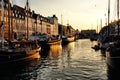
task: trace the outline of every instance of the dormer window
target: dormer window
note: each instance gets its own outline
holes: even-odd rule
[[[6,4],[6,8],[8,8],[8,4]]]

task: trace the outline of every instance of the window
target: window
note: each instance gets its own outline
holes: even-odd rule
[[[7,23],[8,22],[8,18],[6,18]]]
[[[13,13],[13,17],[14,15],[16,13]]]
[[[4,17],[4,21],[6,21],[6,17]]]
[[[6,8],[8,8],[8,4],[6,4]]]
[[[18,17],[18,14],[16,14],[16,17]]]

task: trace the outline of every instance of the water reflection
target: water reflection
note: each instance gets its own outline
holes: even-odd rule
[[[58,60],[60,55],[61,55],[62,47],[61,45],[51,45],[50,48],[49,55],[49,59],[53,59]]]
[[[37,74],[36,76],[37,70],[36,72],[37,68],[41,65],[39,65],[40,63],[40,59],[34,59],[34,60],[27,62],[27,61],[23,63],[19,63],[9,64],[1,65],[0,68],[0,80],[28,80],[32,79],[37,78]]]
[[[120,56],[115,56],[117,57],[110,56],[110,53],[108,51],[106,54],[107,65],[108,71],[107,69],[108,76],[108,80],[120,80]],[[114,52],[114,54],[115,54],[115,53]]]
[[[101,54],[102,57],[105,58],[106,58],[106,51],[104,50],[100,50]]]
[[[62,61],[62,64],[66,64],[64,65],[63,66],[63,67],[67,66],[68,67],[72,66],[70,65],[71,57],[72,52],[73,54],[74,45],[75,47],[74,42],[70,42],[72,43],[68,43],[68,44],[63,46],[62,55],[61,54],[62,58],[61,57]]]
[[[21,62],[20,66],[18,65],[14,66],[16,67],[11,67],[5,70],[0,70],[1,74],[0,75],[0,80],[36,80],[106,80],[106,67],[105,58],[104,60],[102,55],[101,57],[101,53],[102,52],[98,51],[97,52],[92,49],[91,48],[92,45],[96,44],[96,42],[92,42],[92,44],[89,40],[85,39],[86,40],[80,40],[73,42],[70,43],[65,45],[57,45],[45,46],[45,47],[41,52],[40,54],[41,56],[40,60],[30,62],[26,64],[25,62],[24,66]],[[5,74],[4,75],[1,73],[5,72]]]

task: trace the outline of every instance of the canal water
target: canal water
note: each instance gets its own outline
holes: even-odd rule
[[[16,64],[15,66],[11,66],[7,65],[2,69],[1,67],[0,74],[0,80],[107,80],[108,73],[108,69],[106,64],[106,60],[105,53],[104,53],[100,51],[96,51],[91,48],[93,46],[98,43],[94,42],[96,41],[91,42],[89,39],[81,39],[74,42],[68,43],[70,44],[60,45],[53,45],[42,50],[40,54],[41,56],[41,58],[37,60],[32,60],[34,61],[24,63]]]

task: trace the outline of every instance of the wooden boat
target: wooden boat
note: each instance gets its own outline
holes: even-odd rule
[[[75,39],[75,37],[73,36],[62,36],[62,41],[63,45],[65,43],[73,42]]]
[[[110,57],[120,57],[120,53],[119,55],[120,51],[120,37],[119,24],[119,20],[120,22],[119,17],[119,13],[117,13],[118,17],[117,15],[117,27],[118,33],[117,31],[116,37],[112,37],[114,38],[113,44],[112,42],[112,46],[111,44],[107,50],[107,52],[108,52]],[[117,0],[117,12],[119,12],[119,0]],[[114,33],[114,35],[115,35],[115,34]]]
[[[61,44],[62,40],[60,39],[56,40],[51,40],[46,43],[49,45]]]
[[[112,45],[109,46],[106,53],[106,58],[107,66],[108,70],[107,68],[108,76],[108,80],[119,80],[120,76],[119,78],[120,70],[120,40],[119,25],[119,13],[116,15],[118,15],[117,20],[117,32],[118,34],[116,36],[116,40],[114,37],[114,40],[112,44]],[[119,0],[117,0],[117,12],[119,12]],[[116,27],[115,25],[114,27]],[[109,1],[110,3],[110,0]]]
[[[28,35],[27,36],[27,40],[23,40],[19,41],[18,40],[12,41],[8,38],[8,40],[9,41],[5,42],[4,35],[4,4],[3,6],[4,2],[3,0],[2,1],[2,24],[1,26],[2,36],[0,44],[0,64],[8,63],[6,64],[20,61],[24,61],[28,60],[27,61],[32,59],[39,58],[40,58],[39,51],[40,53],[41,47],[37,45],[37,40],[31,41],[33,40],[28,40]],[[27,21],[27,28],[28,26],[28,19]],[[27,29],[27,34],[28,34],[28,30]],[[7,45],[4,44],[7,43]],[[10,37],[9,35],[8,37]]]
[[[47,45],[45,46],[50,45],[61,44],[62,40],[59,35],[57,36],[53,36],[48,38],[48,37],[45,38],[44,36],[44,39],[41,39],[40,37],[40,45],[42,46]]]
[[[98,34],[94,34],[90,36],[90,41],[97,41],[98,38]]]
[[[38,58],[40,58],[39,51],[40,53],[41,47],[37,45],[35,41],[14,41],[16,42],[11,42],[10,41],[9,46],[5,46],[4,48],[0,48],[0,64],[9,63],[11,63],[21,61],[27,61],[32,60]]]
[[[110,46],[109,47],[107,50],[107,53],[109,53],[109,56],[114,57],[120,57],[120,41],[115,41],[117,42],[112,42],[114,43]]]
[[[117,50],[116,49],[114,54],[112,54],[108,52],[106,54],[106,61],[107,67],[108,79],[111,80],[119,80],[120,76],[119,78],[120,71],[119,67],[120,69],[120,56],[119,52],[116,53]],[[120,50],[120,49],[119,48],[119,50]]]

